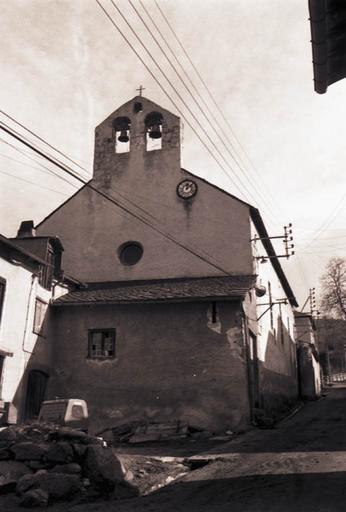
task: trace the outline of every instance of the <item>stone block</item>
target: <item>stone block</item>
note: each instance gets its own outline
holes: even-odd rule
[[[4,460],[8,460],[11,459],[11,454],[9,450],[4,448],[3,448],[1,449],[0,450],[0,461]]]
[[[38,484],[40,480],[47,472],[46,470],[40,470],[33,474],[27,474],[23,476],[19,479],[17,483],[16,490],[17,494],[21,495],[23,494],[32,488],[38,488]]]
[[[99,488],[102,491],[108,493],[114,491],[117,483],[124,480],[124,476],[121,464],[118,458],[112,453],[112,448],[94,445],[88,447],[85,463],[83,469],[86,475],[90,480],[92,486]]]
[[[10,449],[14,455],[16,460],[21,461],[40,461],[45,456],[48,451],[48,445],[41,443],[36,443],[29,441],[25,441],[13,445]]]
[[[23,462],[13,461],[0,461],[0,494],[14,491],[16,487],[17,482],[25,475],[31,474],[30,470]]]
[[[81,481],[78,475],[49,472],[42,470],[33,475],[28,475],[23,477],[18,481],[16,490],[18,494],[23,495],[32,489],[40,489],[44,491],[52,498],[56,500],[63,500],[68,498],[80,490]]]
[[[48,506],[49,496],[47,492],[42,489],[36,488],[38,489],[32,489],[24,493],[20,501],[20,505],[24,507],[30,508],[39,507],[44,507]]]
[[[73,459],[73,450],[70,444],[66,442],[60,441],[62,442],[50,443],[49,447],[44,456],[44,460],[48,462],[61,463],[71,462]]]
[[[53,467],[50,471],[51,472],[59,473],[72,474],[77,474],[77,475],[81,473],[81,467],[79,464],[75,463],[69,463],[67,464],[60,464]]]
[[[84,459],[87,449],[87,445],[77,443],[73,443],[72,446],[75,458],[79,461]]]
[[[77,475],[58,473],[48,473],[39,479],[39,487],[48,493],[51,498],[55,499],[65,499],[75,494],[79,491],[81,482],[79,476]]]
[[[0,431],[0,449],[9,447],[16,442],[17,438],[17,434],[15,430],[12,428],[8,427]]]
[[[117,499],[126,499],[133,498],[139,496],[139,489],[127,481],[122,481],[124,482],[117,482],[117,483],[114,490],[114,497]]]
[[[56,440],[57,441],[65,441],[73,443],[79,443],[88,445],[89,444],[102,444],[102,440],[95,437],[90,436],[84,432],[67,427],[63,427],[51,434],[50,433],[49,439],[52,441]]]

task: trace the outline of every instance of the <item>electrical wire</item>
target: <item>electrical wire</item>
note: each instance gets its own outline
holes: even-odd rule
[[[29,141],[29,139],[23,135],[18,132],[18,131],[11,127],[3,121],[0,120],[0,125],[5,127],[8,129],[9,129],[18,136],[22,137],[24,140]],[[60,160],[49,153],[47,151],[46,155],[47,155],[54,159],[62,165],[64,165],[64,163],[60,161]],[[77,171],[76,170],[74,171],[75,175],[76,175],[83,178],[84,179],[81,174]],[[27,131],[33,133],[32,131],[24,127]],[[34,146],[35,146],[35,143],[33,142],[30,143]],[[36,138],[40,139],[39,137],[35,135],[37,137]],[[9,142],[8,145],[10,145]],[[90,177],[90,172],[89,175]]]
[[[13,122],[14,122],[19,126],[27,131],[32,135],[33,135],[47,146],[52,149],[78,167],[82,170],[88,173],[88,171],[74,160],[69,157],[58,149],[49,143],[41,137],[32,131],[16,120],[4,111],[0,110],[0,113],[7,117],[9,119]]]
[[[217,152],[228,167],[230,167],[227,161],[218,148],[217,148],[207,132],[180,94],[174,85],[162,69],[153,58],[150,52],[146,47],[114,2],[110,0],[115,9],[117,10],[123,19],[147,53],[151,59],[161,72],[183,104],[209,141],[214,147]],[[168,97],[180,114],[183,115],[173,99],[167,92],[157,78],[125,35],[107,11],[98,0],[95,0],[112,24],[121,35],[139,59],[167,97]],[[215,160],[234,186],[236,186],[242,195],[243,193],[235,183],[233,179],[225,168],[216,158],[204,141],[196,131],[186,117],[184,116],[187,123],[197,136],[207,150]],[[251,199],[257,204],[257,201],[247,189],[237,175],[236,177],[244,188]]]
[[[112,189],[115,193],[121,197],[122,197],[133,206],[149,216],[155,219],[155,217],[150,213],[130,200],[122,196],[119,192]],[[20,137],[21,137],[35,147],[35,145],[24,136],[18,133],[16,130],[12,129],[15,134]],[[85,179],[80,176],[75,170],[74,172],[75,174],[72,176],[76,179],[80,181],[79,179],[80,177],[83,181]],[[0,127],[5,127],[9,130],[11,130],[11,128],[2,121],[0,121]],[[60,165],[64,165],[62,162],[56,159],[56,162],[60,163]],[[36,136],[37,135],[33,132],[27,129],[31,133]],[[70,182],[63,178],[61,179],[63,179],[72,185]],[[65,157],[67,156],[63,153],[60,153]],[[52,172],[58,176],[60,176],[52,171],[50,172]],[[50,155],[47,155],[52,158],[54,158]],[[24,126],[22,127],[26,129]],[[36,148],[37,150],[37,145]]]
[[[1,129],[26,146],[28,147],[47,160],[55,165],[62,170],[82,183],[82,184],[95,192],[105,199],[109,201],[128,214],[171,241],[181,248],[185,250],[199,259],[220,271],[226,275],[232,275],[217,264],[212,262],[178,240],[173,236],[156,227],[146,219],[142,218],[139,214],[135,213],[108,194],[95,187],[89,182],[85,182],[82,178],[75,174],[75,171],[57,161],[54,160],[51,156],[47,155],[27,141],[6,127],[0,125]]]
[[[163,19],[167,25],[186,57],[206,91],[227,127],[245,156],[253,170],[260,180],[263,180],[263,178],[259,173],[245,149],[236,135],[231,125],[228,120],[225,116],[222,110],[219,106],[214,96],[192,60],[185,47],[182,43],[168,19],[156,0],[154,2]],[[271,195],[271,202],[276,203],[275,199]]]
[[[275,218],[275,214],[271,209],[266,199],[262,194],[260,190],[260,185],[254,183],[240,164],[226,143],[224,139],[225,138],[236,153],[236,151],[231,140],[227,136],[227,135],[206,103],[204,104],[213,120],[219,128],[219,130],[216,129],[215,125],[211,123],[210,119],[189,87],[175,65],[174,65],[164,49],[151,29],[143,18],[141,14],[131,0],[127,0],[156,44],[177,76],[196,105],[207,123],[215,134],[229,155],[249,184],[256,192],[273,216],[273,220]],[[142,2],[140,2],[147,15],[156,28],[158,29]],[[159,33],[168,47],[170,47],[161,32]],[[197,89],[195,88],[198,97],[202,100],[202,98]],[[223,137],[221,136],[220,131],[222,132]],[[157,66],[156,59],[155,62]]]
[[[122,194],[117,190],[114,190],[111,186],[110,190],[144,213],[163,226],[159,219],[142,207],[131,201]],[[57,176],[76,188],[76,185],[71,183],[60,175],[55,173],[47,167],[39,163],[43,168]],[[28,155],[20,149],[1,138],[0,139],[14,149],[15,149],[25,156],[29,158],[29,155]],[[16,122],[16,120],[12,118],[13,121],[27,131],[32,135],[36,137],[36,135],[33,131],[28,129],[27,127]],[[132,192],[132,195],[141,199],[147,200],[147,198],[136,193]],[[201,248],[200,251],[208,258],[213,257]],[[154,200],[151,200],[151,204],[153,202],[165,207],[167,206]],[[68,158],[66,154],[60,151],[59,152],[63,157]],[[31,158],[32,160],[36,162],[36,160]],[[0,127],[2,122],[0,120]],[[27,142],[29,140],[26,138]]]
[[[31,157],[19,148],[13,145],[4,139],[0,137],[0,141],[4,143],[24,156],[38,164],[41,168],[65,182],[74,187],[77,186],[59,174],[54,172],[53,170],[45,166],[40,162],[39,162]],[[41,170],[33,166],[30,166],[24,163],[22,163],[22,164],[32,168],[34,169]],[[20,164],[22,162],[16,161]],[[9,157],[5,157],[10,159],[12,159]],[[1,155],[4,156],[6,155]]]
[[[42,185],[40,185],[34,182],[18,176],[16,176],[10,173],[0,170],[0,174],[2,174],[13,178],[30,184],[39,188],[56,193],[62,195],[66,197],[70,195],[69,194],[61,192]]]
[[[342,207],[344,202],[346,198],[346,194],[345,192],[337,204],[333,209],[332,211],[322,224],[314,231],[312,237],[309,242],[304,245],[306,249],[310,248],[310,247],[314,240],[315,240],[321,236],[321,235],[331,223],[339,212]]]

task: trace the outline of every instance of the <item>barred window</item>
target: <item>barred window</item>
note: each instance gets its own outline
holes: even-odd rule
[[[98,330],[94,329],[89,331],[88,350],[88,357],[96,359],[104,359],[115,358],[115,329],[100,329]]]

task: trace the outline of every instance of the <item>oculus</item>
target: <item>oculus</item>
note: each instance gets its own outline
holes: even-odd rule
[[[142,257],[143,253],[143,248],[141,244],[133,241],[129,241],[121,245],[118,250],[118,255],[120,260],[123,265],[128,266],[132,266],[138,263]]]

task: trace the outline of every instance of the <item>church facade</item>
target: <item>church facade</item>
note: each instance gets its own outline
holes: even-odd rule
[[[182,168],[180,164],[180,119],[146,98],[137,96],[119,108],[95,129],[94,178],[37,226],[35,231],[39,237],[58,237],[64,248],[63,269],[83,286],[52,301],[50,320],[51,361],[46,397],[78,397],[88,401],[92,431],[133,419],[163,420],[176,419],[216,431],[245,429],[261,410],[265,414],[274,413],[294,402],[298,394],[293,308],[297,303],[274,250],[258,210]]]

